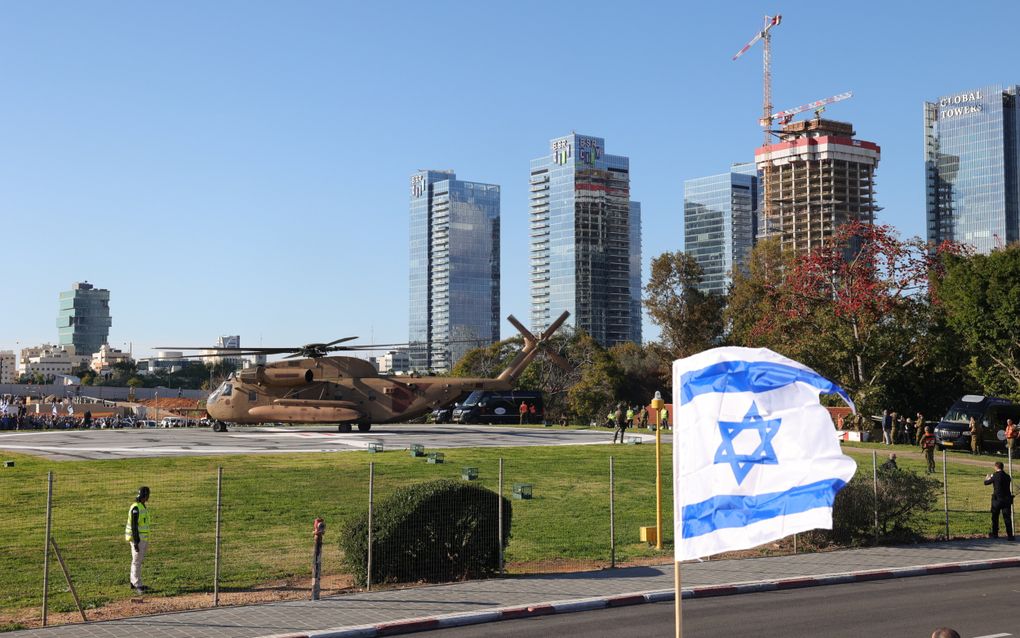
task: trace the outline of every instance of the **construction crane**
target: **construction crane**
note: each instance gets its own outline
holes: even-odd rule
[[[772,104],[771,85],[771,29],[779,25],[782,19],[781,15],[770,16],[766,15],[763,19],[763,28],[746,45],[733,56],[732,60],[736,60],[753,47],[758,40],[763,40],[763,107],[761,123],[764,136],[763,148],[765,149],[764,161],[760,165],[762,177],[760,215],[767,234],[772,218],[771,183],[772,179],[771,162],[771,155],[768,148],[771,141]]]
[[[848,91],[790,109],[774,113],[770,115],[769,122],[777,121],[781,125],[787,124],[792,120],[794,116],[802,112],[815,109],[816,115],[820,115],[825,106],[851,98],[854,94]]]
[[[751,48],[759,40],[763,40],[763,69],[764,73],[763,88],[763,114],[761,122],[764,130],[764,145],[768,145],[770,141],[770,132],[772,107],[771,90],[771,49],[770,45],[771,37],[770,30],[781,23],[781,15],[771,16],[765,15],[763,22],[763,28],[739,51],[731,59],[735,61]]]

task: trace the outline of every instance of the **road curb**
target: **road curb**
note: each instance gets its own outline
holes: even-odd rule
[[[315,631],[268,635],[258,638],[370,638],[398,635],[434,629],[464,626],[498,621],[586,611],[674,600],[674,590],[656,590],[618,595],[549,602],[525,606],[506,607],[474,612],[465,612],[391,622]],[[815,577],[801,577],[749,583],[705,586],[682,589],[682,599],[694,599],[772,591],[778,591],[830,585],[1015,567],[1020,567],[1020,557],[930,565],[928,566],[858,571]]]

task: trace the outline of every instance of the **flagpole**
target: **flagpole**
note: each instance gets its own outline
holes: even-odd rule
[[[682,638],[682,612],[681,579],[681,563],[675,560],[674,565],[675,604],[675,634],[676,638]]]

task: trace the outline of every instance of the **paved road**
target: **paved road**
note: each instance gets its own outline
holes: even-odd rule
[[[964,638],[1020,636],[1020,606],[1016,603],[1020,589],[1020,568],[881,581],[683,601],[684,635],[699,638],[730,638],[734,636],[754,636],[758,638],[779,638],[819,636],[830,638],[859,638],[863,636],[885,636],[929,638],[934,628],[945,625],[957,629]],[[555,635],[593,638],[625,636],[674,636],[674,608],[671,602],[518,620],[428,632],[429,638],[525,638]]]
[[[367,449],[369,443],[380,442],[388,449],[408,449],[412,443],[421,443],[429,448],[490,447],[609,444],[613,433],[606,431],[571,430],[555,427],[541,428],[447,425],[390,424],[374,425],[370,433],[339,433],[335,427],[239,427],[225,433],[214,433],[209,428],[7,432],[0,432],[0,449],[37,455],[57,460],[111,459],[140,457],[356,451]],[[627,434],[639,437],[646,443],[655,443],[653,434]],[[663,441],[671,440],[670,435],[664,432]]]

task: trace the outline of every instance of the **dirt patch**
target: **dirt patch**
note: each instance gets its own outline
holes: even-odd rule
[[[160,596],[158,592],[110,603],[101,607],[84,610],[90,622],[150,615],[163,613],[213,608],[213,596],[210,592],[175,596]],[[289,579],[261,585],[254,589],[245,591],[220,591],[220,606],[239,606],[310,598],[311,579]],[[0,625],[20,625],[25,629],[41,627],[41,612],[37,609],[26,609],[10,614],[0,614]],[[321,596],[326,596],[355,591],[350,575],[324,576],[321,580]],[[81,617],[77,611],[67,612],[52,612],[48,612],[48,625],[81,623]]]

